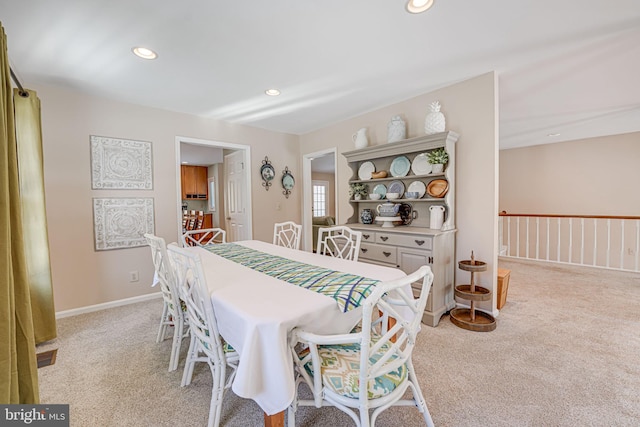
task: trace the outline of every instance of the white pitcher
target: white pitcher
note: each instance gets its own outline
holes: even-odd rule
[[[357,149],[359,149],[364,148],[368,146],[368,141],[366,133],[367,129],[366,128],[362,128],[357,131],[357,132],[353,134],[352,138],[354,142],[356,150]]]
[[[440,205],[433,205],[429,207],[430,215],[430,226],[429,228],[438,230],[442,228],[444,220],[444,214],[445,210],[444,206]]]

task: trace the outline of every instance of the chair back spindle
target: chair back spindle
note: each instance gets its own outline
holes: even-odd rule
[[[191,230],[184,233],[182,239],[183,247],[194,246],[202,246],[210,244],[226,243],[226,231],[220,228],[208,228],[210,229]]]
[[[274,229],[273,244],[289,248],[300,249],[301,236],[302,226],[290,221],[274,224]]]
[[[323,227],[318,230],[318,242],[316,251],[317,253],[334,257],[356,261],[358,260],[362,235],[361,231],[355,231],[345,226],[335,226],[333,227]]]

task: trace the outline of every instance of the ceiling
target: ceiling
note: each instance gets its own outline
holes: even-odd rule
[[[318,157],[313,158],[311,161],[311,171],[319,173],[334,173],[335,169],[335,153],[329,153]]]
[[[593,0],[436,0],[432,9],[416,16],[405,12],[405,0],[271,0],[267,1],[159,0],[111,1],[99,0],[0,0],[0,19],[7,33],[10,63],[24,85],[55,84],[127,102],[229,121],[292,134],[302,134],[494,70],[499,78],[500,147],[509,148],[640,131],[640,3],[636,0],[597,1]],[[140,59],[131,54],[132,47],[141,45],[156,50],[160,56],[151,62]],[[278,88],[282,93],[277,98],[263,95],[267,88]]]
[[[190,144],[182,142],[180,145],[180,160],[182,164],[186,164],[194,166],[210,166],[219,163],[223,163],[223,149],[218,147],[214,147],[207,145]]]

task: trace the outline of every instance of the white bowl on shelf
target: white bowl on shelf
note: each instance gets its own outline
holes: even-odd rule
[[[399,198],[400,197],[400,193],[391,193],[387,192],[386,194],[386,198],[390,200],[394,200]]]
[[[372,200],[379,200],[381,199],[381,195],[377,193],[373,193],[369,194],[369,199]]]
[[[405,195],[406,198],[409,199],[417,199],[419,197],[419,193],[417,192],[406,192]]]

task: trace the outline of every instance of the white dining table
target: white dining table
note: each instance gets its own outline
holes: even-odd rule
[[[294,399],[295,383],[292,356],[288,348],[289,333],[296,327],[319,334],[347,333],[361,319],[361,309],[357,308],[345,313],[332,297],[280,280],[215,254],[203,247],[194,247],[201,259],[220,333],[224,339],[238,351],[240,358],[232,389],[240,397],[252,399],[262,408],[266,416],[282,413]],[[235,244],[294,261],[382,281],[392,280],[404,277],[405,273],[398,269],[334,258],[303,251],[282,247],[256,240],[235,242]]]

